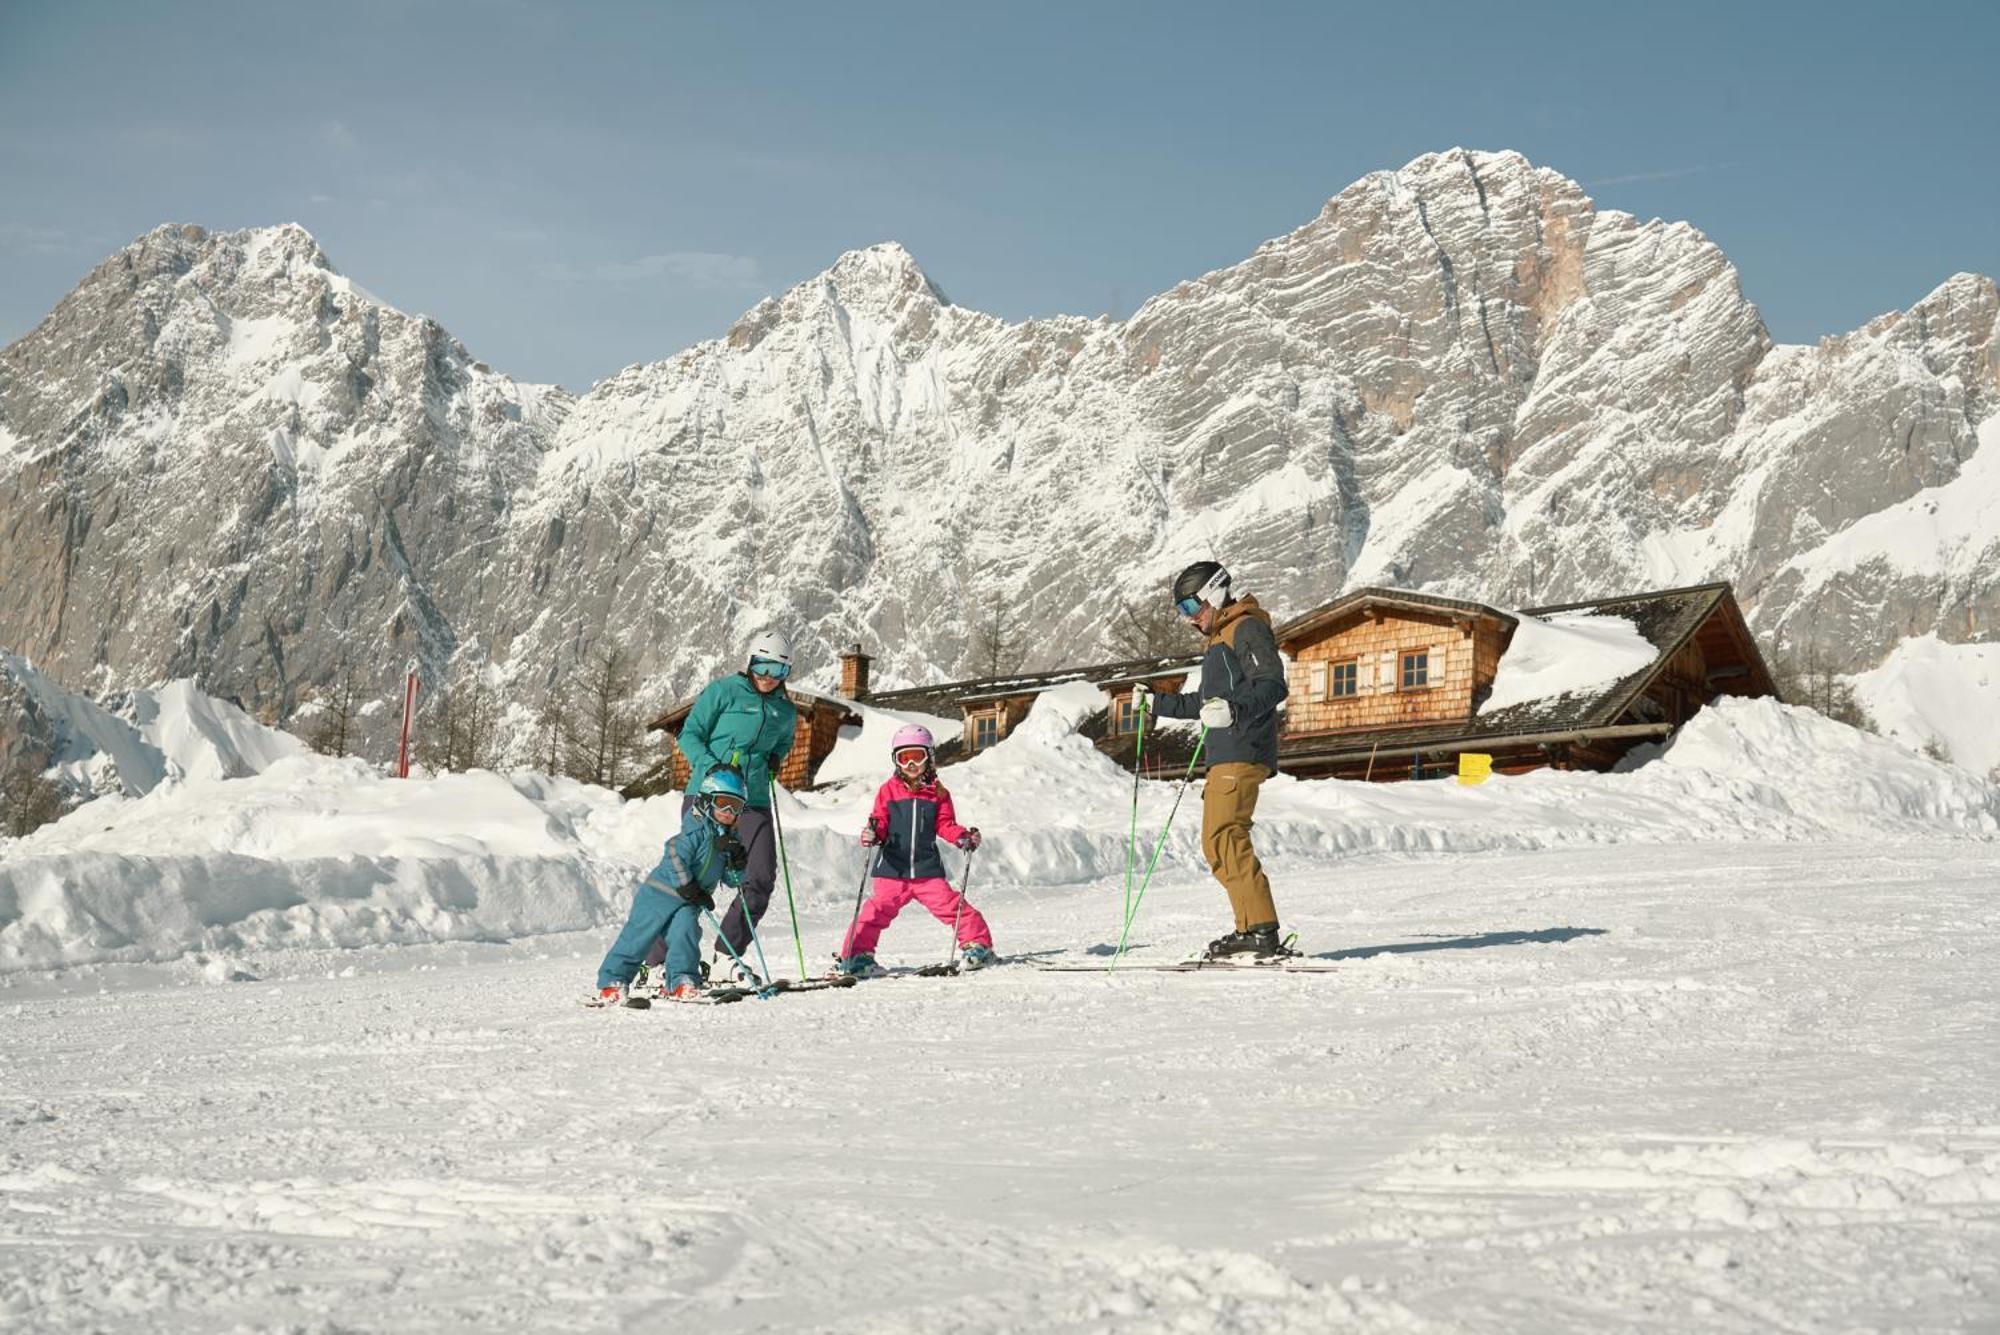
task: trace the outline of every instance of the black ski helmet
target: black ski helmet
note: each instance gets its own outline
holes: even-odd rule
[[[1183,569],[1172,583],[1172,599],[1178,607],[1190,598],[1218,608],[1230,601],[1230,577],[1226,569],[1216,561],[1196,561]]]

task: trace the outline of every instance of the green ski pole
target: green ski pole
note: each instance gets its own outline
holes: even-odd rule
[[[1130,831],[1128,839],[1128,858],[1125,882],[1125,920],[1129,923],[1132,911],[1133,881],[1136,864],[1136,827],[1143,762],[1143,742],[1147,709],[1142,702],[1137,709],[1137,727],[1135,737],[1134,781],[1132,797]]]
[[[1109,968],[1114,968],[1125,952],[1130,928],[1136,916],[1179,807],[1198,767],[1208,728],[1204,725],[1199,733],[1196,746],[1185,775],[1177,790],[1168,818],[1155,845],[1137,894],[1122,930],[1118,949]]]
[[[782,823],[776,798],[777,784],[772,777],[768,790],[777,848],[794,936],[799,968],[799,975],[802,982],[808,978],[795,902],[782,829]]]

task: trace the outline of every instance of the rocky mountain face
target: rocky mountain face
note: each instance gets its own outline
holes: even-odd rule
[[[401,315],[337,276],[299,228],[220,234],[164,227],[112,258],[0,360],[0,641],[72,680],[121,685],[194,674],[212,691],[284,712],[345,653],[378,668],[416,656],[435,677],[455,655],[492,655],[525,699],[610,641],[633,649],[656,695],[685,693],[768,621],[793,631],[810,676],[830,681],[837,648],[860,639],[885,684],[977,673],[977,627],[1018,617],[1023,667],[1104,657],[1104,628],[1122,603],[1151,603],[1185,560],[1220,556],[1283,617],[1366,581],[1521,605],[1729,577],[1768,637],[1854,670],[1879,662],[1907,635],[1983,639],[2000,613],[2000,538],[1983,515],[1978,427],[2000,412],[2000,297],[1990,279],[1956,276],[1909,310],[1814,347],[1775,346],[1723,253],[1693,228],[1597,210],[1577,184],[1512,154],[1451,152],[1366,177],[1244,261],[1161,293],[1124,322],[1063,317],[1012,324],[952,305],[900,246],[874,246],[748,313],[722,338],[614,376],[577,399],[489,372],[431,321]]]

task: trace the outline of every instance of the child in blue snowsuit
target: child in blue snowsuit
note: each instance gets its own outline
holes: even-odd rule
[[[668,997],[690,997],[701,987],[699,962],[701,913],[714,911],[714,891],[718,884],[740,889],[748,856],[734,829],[748,795],[740,773],[725,766],[711,771],[701,782],[696,799],[686,810],[681,831],[666,842],[661,860],[636,891],[628,920],[599,967],[595,1005],[618,1003],[652,947],[663,939],[666,947],[665,968]]]

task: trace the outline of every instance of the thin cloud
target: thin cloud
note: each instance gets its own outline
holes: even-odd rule
[[[539,244],[549,240],[549,234],[542,229],[531,227],[509,227],[500,229],[495,233],[496,239],[513,244]]]
[[[669,281],[706,289],[730,289],[757,285],[763,281],[762,269],[756,258],[718,252],[680,251],[642,256],[633,261],[604,264],[580,268],[566,264],[543,266],[537,273],[546,280],[562,282],[618,282]]]
[[[347,153],[358,151],[360,147],[360,140],[342,121],[334,120],[326,123],[322,128],[321,137],[324,144],[337,151]]]
[[[1586,187],[1617,185],[1678,179],[1713,171],[1726,169],[1736,164],[1717,163],[1679,168],[1632,173],[1591,179],[1580,183]]]

